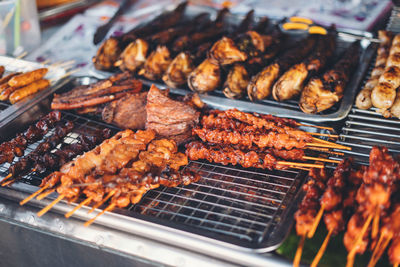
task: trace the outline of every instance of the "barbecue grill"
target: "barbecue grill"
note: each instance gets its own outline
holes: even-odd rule
[[[44,201],[32,201],[20,208],[18,201],[35,191],[42,177],[27,174],[9,188],[0,188],[0,219],[2,240],[0,251],[7,251],[7,243],[12,244],[14,238],[27,241],[19,244],[26,258],[33,259],[47,251],[45,258],[36,260],[39,266],[53,262],[49,255],[64,262],[74,261],[78,265],[110,264],[122,266],[132,264],[147,266],[156,263],[179,266],[226,265],[265,266],[287,266],[291,263],[271,253],[266,253],[276,248],[290,231],[292,216],[300,196],[299,189],[306,175],[305,171],[289,170],[272,172],[221,165],[200,161],[191,161],[185,168],[197,171],[203,176],[200,181],[187,186],[172,188],[164,187],[147,192],[140,202],[125,209],[117,209],[98,218],[95,224],[85,229],[82,222],[92,217],[87,215],[88,208],[84,207],[76,212],[73,217],[67,220],[62,215],[73,208],[76,204],[64,202],[57,204],[51,211],[39,219],[36,215],[37,211],[57,196],[52,195]],[[353,108],[348,116],[340,136],[340,143],[352,147],[353,151],[340,151],[353,156],[360,162],[366,162],[370,147],[376,144],[389,145],[392,152],[400,152],[400,143],[398,139],[400,121],[392,119],[385,119],[373,111],[366,111]],[[14,134],[48,111],[50,94],[36,100],[31,109],[8,117],[0,129],[1,139]],[[115,132],[119,130],[115,127],[101,122],[98,119],[64,111],[62,121],[70,120],[75,123],[74,131],[64,139],[64,143],[74,143],[82,131],[107,127]],[[44,247],[30,250],[30,244],[37,238],[43,238]],[[400,11],[395,7],[388,25],[400,25],[393,18]],[[0,177],[6,177],[9,164],[2,164],[0,168]],[[31,151],[37,146],[37,142],[28,147],[27,152]],[[9,108],[6,104],[0,103],[0,110]],[[61,87],[65,86],[72,81],[64,81]],[[14,235],[5,234],[9,229]],[[20,259],[19,263],[24,265],[24,260]],[[294,104],[289,102],[288,107]],[[13,261],[9,265],[17,263]]]

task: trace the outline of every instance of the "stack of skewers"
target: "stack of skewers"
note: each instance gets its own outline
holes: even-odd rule
[[[354,43],[337,59],[333,58],[336,48],[336,33],[334,28],[326,35],[312,35],[291,45],[284,44],[285,36],[266,18],[261,18],[257,24],[253,23],[254,12],[250,11],[237,27],[227,26],[225,19],[228,9],[220,10],[215,20],[211,21],[203,13],[191,19],[184,18],[186,3],[182,3],[173,11],[164,14],[145,25],[136,28],[118,38],[111,37],[102,44],[93,60],[95,67],[102,70],[111,70],[116,67],[139,75],[149,80],[162,80],[170,87],[175,88],[187,85],[191,90],[201,93],[205,93],[221,89],[226,97],[236,99],[246,96],[252,101],[258,101],[271,96],[278,101],[284,101],[300,96],[299,105],[305,113],[318,113],[330,108],[340,101],[351,76],[359,61],[360,47],[359,43]]]
[[[387,248],[390,262],[395,266],[400,265],[400,235],[400,225],[398,221],[399,211],[399,195],[400,161],[389,154],[387,148],[373,147],[370,154],[369,167],[357,165],[350,159],[345,159],[339,164],[331,176],[324,171],[313,169],[310,173],[311,178],[302,188],[307,192],[295,215],[297,233],[301,238],[293,265],[298,266],[300,262],[301,253],[305,238],[312,238],[322,218],[328,231],[327,235],[311,266],[317,266],[324,253],[329,241],[332,236],[344,231],[347,227],[343,241],[348,252],[347,267],[353,266],[356,255],[365,253],[369,249],[372,253],[368,267],[375,266]]]

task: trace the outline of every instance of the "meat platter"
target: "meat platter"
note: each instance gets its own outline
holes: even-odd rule
[[[333,58],[335,62],[341,57],[347,48],[357,39],[361,38],[360,47],[360,57],[357,66],[350,77],[345,89],[345,92],[341,101],[327,109],[314,114],[303,113],[298,106],[299,101],[298,97],[282,102],[275,101],[271,96],[250,100],[249,97],[254,98],[245,94],[238,96],[230,91],[222,90],[220,86],[217,90],[209,90],[197,89],[194,91],[203,92],[201,96],[205,101],[212,103],[217,107],[221,109],[227,109],[234,106],[239,109],[250,110],[261,113],[278,114],[281,116],[311,121],[338,121],[344,119],[350,110],[356,93],[364,75],[377,47],[376,45],[370,42],[369,38],[373,37],[372,33],[347,30],[346,31],[336,30],[340,33],[348,33],[356,35],[356,38],[350,37],[344,37],[339,34],[336,40],[337,44]],[[193,22],[198,22],[202,20],[204,13],[210,14],[214,24],[222,17],[228,24],[227,28],[240,24],[239,29],[250,20],[254,20],[254,30],[266,25],[265,18],[253,18],[254,14],[249,13],[245,16],[234,15],[222,10],[218,11],[213,9],[203,7],[188,5],[185,10],[184,16],[188,18],[193,18]],[[160,88],[170,88],[174,93],[184,95],[191,90],[185,85],[171,86],[171,81],[166,83],[161,82],[161,78],[147,72],[143,70],[138,72],[138,76],[146,85],[155,84]],[[94,72],[96,76],[103,77],[110,75],[103,70],[112,71],[112,69],[100,67],[95,58],[100,58],[103,47],[99,48],[98,55],[94,57],[94,64],[97,68]],[[289,44],[293,44],[300,39],[305,39],[306,34],[292,33],[287,33],[287,39]],[[269,20],[269,27],[273,27],[280,22],[277,20]],[[222,67],[221,74],[223,78],[225,74],[225,63],[221,63]],[[187,28],[182,29],[178,27],[177,34],[184,34]],[[269,32],[270,36],[277,39],[281,38],[273,33]],[[123,67],[125,63],[122,63],[123,68],[131,70],[132,66]],[[140,69],[135,65],[133,73]],[[154,27],[160,27],[157,23],[153,24],[150,22]],[[176,57],[172,62],[179,61]],[[249,93],[249,86],[246,91]],[[301,46],[301,43],[296,43],[296,44]],[[178,43],[176,40],[174,46]],[[203,49],[201,45],[199,49]]]
[[[147,193],[139,203],[123,209],[117,209],[100,217],[95,223],[132,234],[143,235],[148,238],[185,247],[191,246],[193,251],[206,250],[212,254],[222,249],[235,250],[239,255],[246,251],[255,253],[270,251],[277,247],[283,241],[289,230],[292,217],[300,196],[299,190],[306,175],[305,171],[294,169],[272,171],[221,165],[202,161],[190,161],[185,169],[198,171],[203,179],[184,187],[154,189]],[[68,111],[62,111],[61,122],[72,121],[76,126],[72,133],[68,134],[65,143],[75,143],[79,135],[89,130],[108,128],[114,133],[118,131],[118,127],[102,122],[99,118]],[[13,135],[50,110],[51,93],[36,101],[33,108],[16,117],[0,129]],[[21,200],[31,193],[37,190],[42,177],[29,174],[21,178],[21,182],[13,184],[8,188],[0,188],[0,194],[8,198]],[[81,77],[67,81],[56,93],[68,91],[72,87],[94,81],[93,77]],[[53,208],[58,213],[63,213],[76,204],[63,202]],[[88,220],[87,208],[83,207],[73,215],[81,220]],[[35,206],[41,207],[57,197],[53,193],[48,200],[30,202]],[[310,127],[302,127],[309,132],[330,133],[326,130]],[[9,163],[0,165],[0,175],[5,178]],[[38,143],[34,143],[26,149],[32,151]],[[213,102],[208,102],[209,106],[214,107]]]
[[[45,66],[39,63],[27,61],[20,59],[13,58],[2,56],[0,56],[0,66],[5,66],[5,76],[9,73],[18,72],[24,72],[33,70],[45,67],[48,67],[48,71],[46,75],[46,78],[54,83],[54,86],[51,87],[32,96],[26,98],[19,102],[12,105],[4,101],[0,101],[0,125],[2,125],[6,120],[10,119],[14,116],[21,114],[26,110],[29,109],[36,100],[48,95],[49,91],[57,87],[57,82],[61,80],[66,73],[65,69],[55,66]],[[2,139],[0,136],[0,140]]]

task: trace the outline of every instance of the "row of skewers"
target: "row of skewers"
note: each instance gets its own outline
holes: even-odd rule
[[[254,11],[250,11],[236,28],[225,26],[224,18],[230,12],[226,9],[220,10],[215,20],[210,22],[206,14],[202,13],[191,19],[184,19],[186,3],[182,3],[175,10],[163,14],[147,24],[136,28],[119,37],[111,37],[102,44],[93,60],[95,67],[101,70],[111,70],[116,67],[142,76],[149,80],[162,80],[171,88],[183,87],[186,83],[191,90],[201,93],[206,93],[221,88],[226,97],[235,99],[244,97],[246,93],[251,101],[258,101],[271,96],[278,101],[288,100],[300,96],[300,108],[307,113],[316,113],[328,109],[340,101],[352,73],[359,61],[360,47],[358,43],[354,43],[338,60],[334,60],[336,45],[336,35],[334,29],[327,36],[311,36],[289,46],[284,43],[285,36],[269,22],[268,18],[262,18],[254,27],[253,22]]]
[[[312,238],[322,217],[328,233],[311,266],[317,266],[325,251],[331,237],[346,230],[343,241],[348,253],[346,266],[353,266],[356,255],[365,253],[369,249],[372,253],[368,267],[375,266],[385,251],[389,247],[388,253],[390,262],[397,267],[400,263],[400,252],[399,195],[400,161],[389,154],[387,148],[373,147],[370,153],[370,159],[369,166],[356,165],[352,159],[344,159],[337,167],[331,176],[325,169],[313,169],[310,173],[310,179],[303,187],[305,195],[295,215],[297,233],[301,238],[294,260],[294,266],[298,266],[300,262],[302,249],[306,238]]]
[[[400,34],[395,35],[391,31],[378,31],[380,42],[377,52],[375,64],[369,79],[357,96],[355,104],[359,109],[368,109],[372,107],[377,108],[377,112],[382,114],[385,117],[395,117],[400,118],[400,91],[396,89],[400,86],[399,75],[400,77],[400,62],[397,62],[400,51],[397,49],[400,48]]]
[[[192,133],[198,140],[192,141],[186,145],[186,153],[190,160],[197,160],[202,159],[225,165],[229,164],[238,165],[247,168],[251,167],[271,170],[276,169],[298,168],[303,169],[314,168],[323,168],[323,162],[337,163],[338,161],[320,157],[313,157],[313,152],[338,154],[330,149],[348,149],[350,148],[312,136],[315,135],[320,135],[334,138],[338,136],[328,134],[310,133],[299,129],[300,124],[293,120],[289,119],[280,118],[268,115],[246,113],[235,109],[222,111],[212,110],[202,116],[200,123],[197,127],[193,128]],[[306,163],[311,160],[319,163]]]

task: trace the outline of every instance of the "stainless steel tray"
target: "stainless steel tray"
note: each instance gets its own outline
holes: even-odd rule
[[[6,70],[5,76],[8,72],[23,71],[23,72],[44,67],[48,67],[49,71],[46,78],[52,81],[52,85],[47,89],[26,98],[12,105],[7,102],[0,101],[0,127],[6,123],[6,121],[11,119],[16,116],[23,113],[27,110],[34,106],[34,102],[35,103],[46,97],[53,92],[58,89],[59,83],[60,81],[62,85],[62,77],[65,75],[66,71],[62,68],[55,66],[51,66],[45,65],[38,63],[4,56],[0,56],[0,65],[5,66]],[[0,141],[6,136],[0,135]]]
[[[268,171],[257,169],[244,169],[239,167],[227,166],[200,161],[192,161],[185,167],[199,172],[202,176],[201,180],[188,186],[173,188],[161,188],[148,192],[139,203],[128,208],[110,212],[96,220],[97,224],[176,245],[190,250],[213,254],[215,248],[233,251],[239,253],[259,253],[273,250],[284,240],[290,229],[299,196],[298,192],[306,174],[305,171],[292,170],[280,171]],[[20,115],[0,129],[1,134],[5,131],[14,134],[24,128],[29,123],[49,111],[50,95],[46,98],[36,102],[37,109],[33,108]],[[63,141],[67,143],[75,142],[80,133],[88,129],[110,127],[114,132],[118,130],[115,126],[106,124],[87,116],[81,116],[68,112],[63,112],[63,120],[72,120],[76,124],[74,131]],[[20,183],[13,184],[9,189],[0,189],[0,196],[4,192],[19,199],[36,190],[42,177],[28,175],[23,177]],[[64,202],[52,209],[57,212],[64,212],[76,205]],[[58,92],[71,89],[79,81],[90,80],[89,78],[79,78],[61,87]],[[75,213],[77,218],[86,220],[90,218],[86,213],[87,207]],[[2,164],[0,168],[0,177],[6,177],[9,164]],[[49,201],[34,201],[30,203],[40,206],[47,205]],[[309,127],[307,131],[314,132],[318,129]],[[38,144],[34,144],[28,147],[28,152]]]
[[[220,109],[227,109],[231,107],[235,107],[239,109],[262,113],[267,113],[284,117],[317,122],[338,121],[345,119],[351,109],[355,95],[359,88],[361,82],[368,68],[369,63],[374,55],[377,45],[370,42],[366,37],[373,37],[373,33],[347,29],[338,29],[339,32],[350,33],[365,38],[361,40],[362,51],[359,64],[357,68],[352,75],[351,79],[346,87],[343,99],[333,107],[319,114],[307,114],[302,112],[298,106],[298,100],[293,100],[282,102],[277,102],[270,97],[264,100],[257,102],[251,102],[246,95],[244,98],[236,100],[226,98],[220,88],[207,94],[202,95],[202,99]],[[209,12],[212,18],[216,16],[217,10],[212,8],[203,6],[189,5],[186,11],[186,16],[194,16],[202,12]],[[350,37],[337,37],[338,47],[336,54],[339,55],[352,42],[357,40]],[[228,14],[227,21],[233,24],[237,24],[244,16],[236,14]],[[155,84],[162,89],[168,87],[163,82],[151,81],[138,77],[147,85]],[[171,92],[179,94],[186,94],[190,89],[186,88],[171,89]],[[93,74],[98,77],[104,77],[110,75],[103,71],[93,70]],[[292,34],[296,39],[300,34]],[[277,23],[277,19],[271,22]]]

